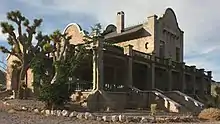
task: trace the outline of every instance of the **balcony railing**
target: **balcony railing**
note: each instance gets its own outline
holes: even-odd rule
[[[105,91],[116,92],[125,92],[126,91],[126,87],[124,85],[120,84],[104,84],[104,89]]]
[[[169,64],[169,60],[167,59],[162,58],[158,57],[155,57],[155,62],[165,65],[168,65]]]
[[[139,51],[133,50],[133,56],[137,56],[142,57],[145,59],[151,60],[151,55],[146,53],[141,52]]]
[[[74,83],[73,83],[70,85],[72,90],[79,91],[88,91],[92,90],[93,86],[93,83],[92,82],[84,81],[79,81]]]

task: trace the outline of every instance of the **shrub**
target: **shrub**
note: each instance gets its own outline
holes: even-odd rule
[[[208,120],[220,120],[220,109],[214,108],[210,108],[202,110],[198,116],[198,118]]]

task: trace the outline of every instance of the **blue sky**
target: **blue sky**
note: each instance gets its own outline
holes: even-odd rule
[[[199,68],[204,68],[207,70],[212,70],[213,72],[214,79],[218,81],[220,80],[220,68],[219,64],[220,56],[220,36],[218,30],[220,27],[220,16],[219,7],[220,1],[216,0],[209,1],[201,0],[136,0],[138,1],[130,0],[1,0],[0,9],[0,21],[4,21],[6,12],[13,10],[19,10],[31,19],[34,18],[43,18],[44,21],[41,30],[46,33],[49,33],[57,29],[63,30],[68,23],[75,22],[80,24],[82,28],[88,30],[90,26],[98,22],[102,23],[104,27],[110,23],[115,23],[115,16],[117,11],[123,10],[126,15],[126,25],[128,26],[133,25],[144,22],[148,16],[155,14],[161,16],[164,12],[167,7],[171,7],[175,11],[180,28],[184,31],[184,58],[187,65],[195,65]],[[0,43],[7,46],[7,42],[5,40],[5,36],[0,33]],[[5,56],[0,53],[0,59]]]

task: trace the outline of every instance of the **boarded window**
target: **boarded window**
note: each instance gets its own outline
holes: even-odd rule
[[[165,42],[164,41],[160,41],[160,46],[159,53],[159,57],[164,58],[165,56]]]

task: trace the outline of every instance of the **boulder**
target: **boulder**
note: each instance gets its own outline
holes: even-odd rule
[[[83,119],[84,115],[83,113],[78,113],[76,117],[79,119]]]
[[[66,110],[64,110],[60,113],[62,113],[62,116],[67,117],[69,114],[70,113]]]
[[[56,110],[51,110],[51,115],[55,115],[54,116],[56,115]]]
[[[96,119],[97,121],[101,121],[103,119],[101,117],[97,116]]]
[[[45,115],[48,116],[51,114],[50,110],[45,110]]]
[[[70,118],[75,117],[77,116],[77,112],[74,111],[70,113],[69,116]]]
[[[33,110],[35,114],[36,113],[40,113],[39,108],[38,110],[37,108]]]
[[[87,119],[88,120],[89,119],[93,119],[93,115],[91,113],[87,112],[86,111],[84,116],[86,120]]]
[[[220,109],[216,108],[210,108],[202,110],[198,116],[199,119],[211,120],[215,120],[219,121],[220,119]]]
[[[61,116],[62,115],[61,111],[62,112],[61,110],[56,110],[56,114],[57,116]]]
[[[7,113],[12,114],[16,112],[14,109],[11,109],[7,111],[9,112]]]
[[[28,108],[23,106],[21,109],[21,110],[26,111],[28,110]]]
[[[151,120],[145,117],[141,117],[140,123],[149,123],[150,121]]]
[[[41,110],[41,112],[39,113],[44,114],[45,112],[45,110]]]
[[[119,115],[118,118],[119,118],[119,122],[125,122],[126,120],[125,116],[123,115]]]
[[[106,122],[110,122],[111,120],[112,119],[108,116],[102,116],[102,120]]]
[[[116,122],[119,121],[119,117],[117,115],[113,115],[111,118],[112,122]]]

